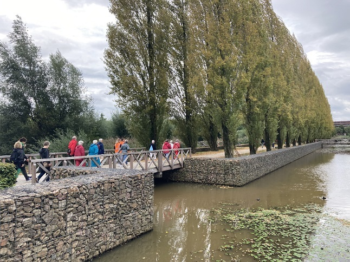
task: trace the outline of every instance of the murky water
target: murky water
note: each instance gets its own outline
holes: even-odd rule
[[[291,206],[299,206],[312,203],[318,204],[338,218],[350,220],[350,155],[323,153],[316,152],[247,185],[240,188],[222,188],[218,186],[178,183],[156,183],[155,190],[154,230],[128,243],[109,252],[94,260],[99,262],[114,261],[208,261],[225,258],[224,252],[219,251],[219,247],[223,244],[222,236],[225,232],[219,225],[210,223],[210,209],[218,207],[222,203],[229,203],[235,208],[255,208],[259,207],[268,208]],[[326,196],[326,200],[321,199]]]

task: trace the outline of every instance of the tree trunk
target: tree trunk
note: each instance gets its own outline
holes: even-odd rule
[[[278,128],[277,133],[278,131],[277,138],[278,149],[282,149],[283,147],[283,143],[281,135],[281,128]]]
[[[299,135],[298,140],[298,145],[299,147],[302,143],[301,139],[301,135]]]
[[[197,138],[194,131],[193,116],[193,104],[192,97],[190,93],[189,77],[190,79],[188,64],[188,26],[186,20],[187,15],[185,9],[185,4],[187,3],[182,3],[181,8],[182,14],[181,18],[182,26],[182,48],[183,62],[184,62],[182,70],[183,72],[183,85],[185,97],[185,111],[186,133],[188,145],[192,148],[193,152],[197,146]]]
[[[286,147],[289,148],[290,146],[290,141],[289,132],[288,130],[286,137]]]
[[[258,149],[254,146],[256,145],[253,145],[250,143],[249,142],[250,155],[252,155],[256,154],[257,150]]]
[[[225,154],[225,158],[233,158],[233,146],[229,136],[229,130],[227,126],[226,126],[223,121],[222,125],[223,137],[223,141]]]
[[[208,142],[207,140],[209,146],[211,150],[212,151],[216,151],[218,150],[217,141],[217,133],[218,135],[217,129],[213,121],[212,122],[212,117],[213,116],[209,115],[209,137]]]
[[[296,139],[294,137],[293,142],[293,147],[297,146],[296,145]]]
[[[155,57],[154,48],[154,44],[153,23],[153,14],[150,2],[147,6],[147,24],[148,46],[148,52],[149,64],[148,68],[149,82],[149,90],[150,96],[149,94],[151,108],[149,118],[150,116],[150,141],[153,139],[159,143],[158,139],[157,116],[156,92],[155,82],[154,69]]]
[[[267,151],[271,151],[272,150],[271,147],[271,142],[269,133],[266,127],[264,131],[265,135],[265,143],[266,149]]]
[[[265,121],[266,125],[264,131],[265,144],[266,148],[267,151],[271,151],[271,142],[270,135],[268,131],[269,127],[268,122],[269,124],[268,119],[268,115],[266,112],[265,117]]]

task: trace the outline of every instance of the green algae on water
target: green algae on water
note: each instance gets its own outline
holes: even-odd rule
[[[310,242],[322,215],[321,208],[315,205],[309,205],[301,208],[267,209],[244,210],[244,209],[234,211],[221,208],[213,211],[213,216],[220,216],[220,220],[229,227],[225,231],[233,232],[235,236],[242,232],[245,232],[245,236],[249,235],[248,238],[230,240],[226,235],[222,238],[228,242],[221,246],[221,250],[227,255],[231,257],[237,257],[237,254],[241,254],[241,258],[248,256],[260,261],[299,261],[305,259],[309,252]]]

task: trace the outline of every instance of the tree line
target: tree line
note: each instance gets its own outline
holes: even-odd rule
[[[128,119],[132,119],[128,126],[130,133],[136,137],[141,144],[148,145],[153,138],[157,141],[164,139],[164,130],[168,127],[170,121],[176,128],[175,133],[186,145],[195,149],[199,135],[206,140],[214,151],[217,147],[218,135],[222,136],[226,157],[233,157],[233,150],[237,141],[237,128],[244,126],[249,139],[250,154],[255,154],[262,138],[265,140],[267,150],[271,150],[271,144],[276,140],[280,149],[285,141],[287,146],[311,142],[315,139],[331,137],[334,128],[329,104],[321,84],[315,74],[300,43],[288,30],[281,19],[274,13],[270,0],[110,0],[110,11],[115,17],[115,22],[109,24],[107,33],[108,47],[105,51],[104,58],[111,85],[111,93],[118,94],[117,103]]]
[[[37,152],[36,149],[42,146],[41,142],[46,140],[59,139],[68,135],[77,135],[88,144],[94,139],[118,136],[123,137],[130,135],[126,129],[126,120],[123,114],[117,112],[112,116],[112,120],[108,120],[102,115],[97,115],[91,105],[91,98],[85,95],[84,80],[81,72],[58,51],[50,55],[47,63],[42,59],[40,47],[36,46],[27,31],[27,29],[21,18],[17,17],[13,22],[12,31],[8,36],[9,42],[0,42],[0,154],[10,154],[15,141],[24,136],[28,139],[29,151]],[[68,146],[64,145],[64,152]]]

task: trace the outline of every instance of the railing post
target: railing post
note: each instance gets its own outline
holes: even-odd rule
[[[181,152],[181,164],[183,168],[184,166],[184,149],[182,149]]]
[[[30,172],[31,171],[32,178],[31,182],[34,186],[36,183],[36,164],[34,163],[32,163],[31,168]]]
[[[158,154],[158,172],[161,173],[162,173],[162,165],[163,161],[162,156],[163,152],[161,151],[159,151]]]
[[[130,170],[134,169],[133,168],[133,166],[134,162],[133,164],[134,160],[134,156],[132,152],[130,155]]]
[[[28,162],[28,170],[31,171],[32,171],[32,164],[31,159],[33,158],[29,157]]]
[[[109,168],[112,168],[113,162],[112,164],[113,160],[113,156],[109,156],[108,158]]]
[[[173,169],[174,165],[173,166],[174,155],[174,151],[172,148],[170,156],[171,157],[170,166],[171,164],[171,169]]]
[[[112,159],[113,165],[113,169],[117,168],[116,167],[116,161],[117,157],[114,153]]]
[[[149,159],[147,151],[145,154],[145,169],[147,172],[148,168],[148,161]]]

